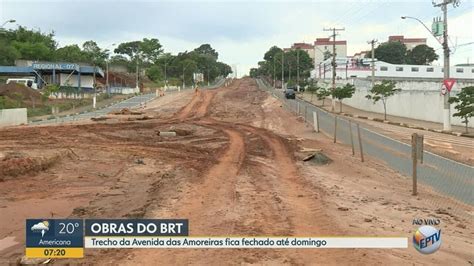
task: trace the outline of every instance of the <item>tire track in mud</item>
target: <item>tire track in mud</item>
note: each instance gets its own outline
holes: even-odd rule
[[[153,216],[164,218],[163,216],[188,218],[190,222],[190,235],[201,235],[218,236],[227,235],[258,236],[266,235],[285,236],[299,236],[332,234],[330,221],[323,215],[323,208],[318,200],[318,193],[311,190],[299,173],[293,157],[293,152],[285,139],[268,130],[247,125],[216,120],[209,111],[211,105],[216,104],[213,100],[217,93],[230,90],[200,91],[194,96],[189,105],[179,111],[177,116],[182,122],[210,128],[224,133],[228,143],[221,152],[219,160],[200,176],[201,182],[192,186],[175,204],[175,208],[166,214],[157,210]],[[297,264],[317,261],[323,253],[317,251],[243,250],[172,250],[134,251],[133,255],[142,265],[159,261],[164,264],[207,264],[216,265],[224,262],[231,263],[284,263]],[[330,251],[331,257],[344,257],[347,251]]]

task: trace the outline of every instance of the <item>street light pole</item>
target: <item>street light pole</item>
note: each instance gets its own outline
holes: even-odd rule
[[[298,93],[300,91],[299,78],[299,50],[301,49],[297,49],[297,89]]]
[[[2,28],[8,23],[14,23],[17,21],[13,19],[12,19],[5,21],[0,27],[1,28]]]
[[[447,6],[448,0],[444,0],[442,7],[444,20],[443,22],[444,26],[443,33],[443,40],[444,62],[444,78],[445,80],[449,79],[450,75],[450,52],[448,44],[448,36],[447,13]],[[447,131],[451,131],[451,122],[450,105],[449,101],[450,95],[450,91],[446,89],[446,94],[444,95],[443,126],[443,130]]]
[[[441,44],[443,48],[444,58],[444,64],[443,68],[444,76],[444,80],[449,79],[450,75],[450,51],[448,43],[448,35],[447,26],[448,28],[447,19],[447,5],[452,2],[455,6],[459,2],[456,0],[443,0],[442,3],[435,5],[436,7],[441,6],[443,13],[443,42],[439,41],[436,37],[426,25],[419,19],[414,17],[404,16],[400,17],[403,19],[413,19],[417,21],[424,26],[426,30],[428,30],[433,37]],[[444,96],[443,113],[443,131],[451,131],[451,113],[449,100],[450,96],[450,92],[447,90]]]
[[[282,71],[281,76],[282,74],[282,80],[281,87],[283,90],[284,86],[284,51],[282,51],[282,63],[281,61],[282,67]]]
[[[107,57],[105,61],[106,61],[106,90],[108,94],[110,93],[109,76],[109,59],[107,54]],[[108,47],[112,47],[116,45],[114,42],[113,44],[112,44],[106,48],[106,51]]]

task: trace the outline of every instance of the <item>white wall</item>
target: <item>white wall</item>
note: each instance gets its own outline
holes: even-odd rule
[[[0,126],[12,126],[16,125],[27,124],[27,109],[25,108],[16,108],[12,109],[0,109]]]
[[[434,122],[443,123],[443,97],[440,92],[441,88],[440,82],[435,82],[427,81],[423,82],[415,81],[401,81],[395,86],[403,90],[398,93],[390,97],[387,102],[387,114],[397,116],[410,118]],[[383,105],[380,101],[375,104],[372,101],[365,98],[372,83],[368,80],[354,79],[348,82],[353,83],[356,87],[356,91],[352,98],[343,100],[343,103],[358,109],[379,113],[383,113]],[[460,88],[468,86],[474,86],[474,81],[471,83],[455,83],[450,96],[455,96],[460,90]],[[451,121],[453,125],[464,126],[459,117],[452,117]],[[451,104],[451,114],[455,113],[454,104]],[[337,81],[341,85],[348,81]]]
[[[69,74],[64,73],[60,73],[60,85],[63,86],[69,85],[70,86],[77,87],[78,85],[78,80],[77,73],[72,74],[67,80]],[[81,87],[88,88],[93,88],[93,76],[91,75],[81,75]]]

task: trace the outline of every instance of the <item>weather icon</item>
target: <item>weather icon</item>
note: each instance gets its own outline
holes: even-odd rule
[[[41,232],[42,237],[44,236],[45,232],[49,230],[49,222],[47,221],[43,221],[33,225],[31,228],[32,231],[35,232]]]

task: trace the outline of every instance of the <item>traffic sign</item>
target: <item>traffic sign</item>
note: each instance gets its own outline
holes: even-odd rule
[[[453,86],[456,81],[455,79],[445,79],[444,78],[443,83],[448,91],[450,92]]]

